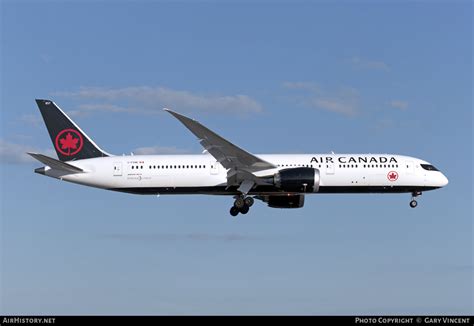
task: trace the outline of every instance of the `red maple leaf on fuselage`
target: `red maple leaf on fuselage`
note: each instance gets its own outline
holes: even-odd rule
[[[61,143],[61,147],[64,151],[66,149],[70,150],[68,152],[69,154],[71,149],[77,149],[77,144],[79,140],[78,138],[73,138],[71,134],[71,133],[68,132],[65,138],[63,138],[59,139],[60,143]]]

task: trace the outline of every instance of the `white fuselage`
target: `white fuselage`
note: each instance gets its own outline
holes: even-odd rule
[[[44,174],[71,182],[100,188],[142,194],[225,194],[232,195],[238,193],[235,187],[227,187],[227,170],[208,153],[198,155],[139,155],[102,157],[67,162],[83,170],[86,173],[70,174],[62,174],[46,167]],[[311,167],[319,170],[320,178],[319,193],[411,192],[435,189],[446,185],[449,181],[441,172],[426,170],[420,165],[429,163],[419,159],[406,156],[386,154],[266,154],[256,156],[277,166],[276,169],[261,171],[254,174],[259,177],[272,176],[280,170],[299,167]],[[267,188],[263,189],[257,186],[249,194],[268,194],[282,192],[277,189]]]

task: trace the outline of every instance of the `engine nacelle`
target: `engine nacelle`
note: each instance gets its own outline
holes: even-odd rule
[[[269,207],[276,208],[300,208],[304,206],[304,202],[305,196],[303,195],[297,195],[283,194],[281,195],[257,196],[256,198],[261,200],[268,204]]]
[[[275,186],[283,190],[283,191],[305,193],[318,192],[320,183],[320,174],[318,169],[311,168],[307,167],[301,167],[297,168],[293,168],[280,170],[279,172],[274,175],[273,179]]]

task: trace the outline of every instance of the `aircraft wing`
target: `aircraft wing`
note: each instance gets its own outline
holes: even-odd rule
[[[276,168],[276,166],[259,158],[235,145],[212,131],[198,122],[185,116],[167,109],[164,109],[176,118],[188,128],[199,140],[202,146],[226,169],[241,170],[246,171],[250,173],[269,169]]]

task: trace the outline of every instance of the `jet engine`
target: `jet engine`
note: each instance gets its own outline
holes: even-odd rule
[[[304,202],[305,196],[303,195],[281,194],[283,195],[272,195],[258,196],[254,197],[263,201],[270,207],[275,208],[300,208],[304,206]]]
[[[288,192],[309,193],[314,192],[318,192],[320,183],[320,174],[318,169],[311,168],[307,167],[301,167],[295,168],[285,169],[281,170],[273,176],[273,181],[274,185],[284,191]]]

